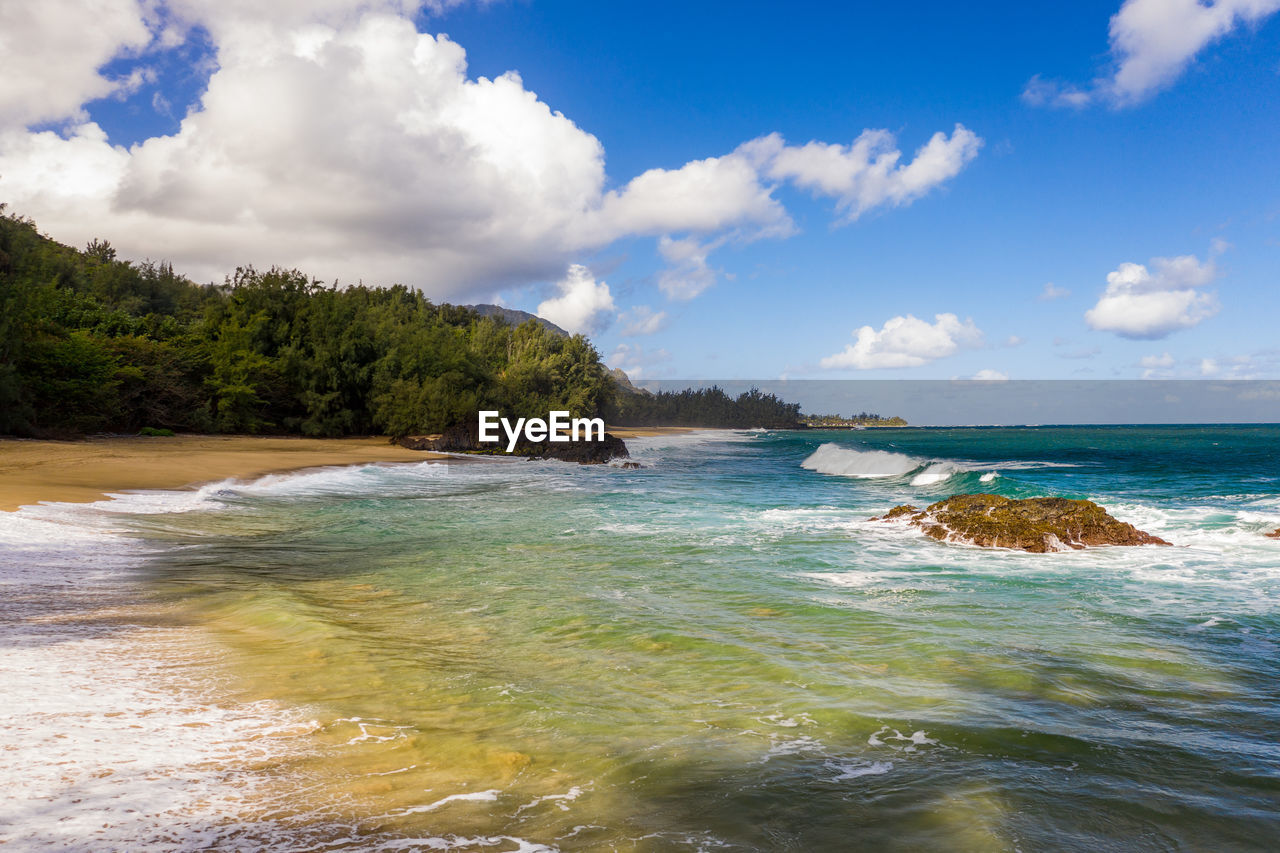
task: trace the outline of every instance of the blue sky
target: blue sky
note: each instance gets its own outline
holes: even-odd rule
[[[403,281],[450,302],[501,301],[589,333],[608,362],[646,378],[1099,378],[1280,377],[1280,156],[1280,0],[1141,0],[1067,4],[832,4],[501,2],[423,7],[411,0],[261,4],[111,0],[93,32],[78,0],[57,0],[36,11],[6,8],[1,45],[0,199],[72,244],[105,235],[129,257],[166,257],[198,278],[217,279],[240,263],[295,265],[325,280]],[[848,147],[866,131],[886,131],[877,150],[901,152],[887,176],[870,174]],[[932,138],[937,158],[904,172]]]

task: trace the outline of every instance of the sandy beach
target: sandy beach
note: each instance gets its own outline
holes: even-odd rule
[[[0,512],[43,501],[88,502],[102,499],[108,493],[144,489],[177,489],[229,478],[243,479],[307,468],[387,462],[412,462],[435,458],[451,458],[443,454],[409,450],[392,444],[384,437],[321,439],[298,437],[226,435],[181,435],[173,437],[110,437],[71,441],[0,439]],[[623,439],[679,434],[694,431],[692,427],[609,427],[609,432]]]
[[[251,478],[267,474],[306,468],[384,462],[411,462],[444,457],[440,454],[408,450],[379,437],[328,439],[248,436],[182,435],[168,438],[130,437],[95,438],[79,441],[0,440],[0,511],[12,511],[23,505],[44,501],[87,502],[101,499],[106,493],[143,489],[177,489],[209,481],[231,478]]]
[[[626,427],[606,426],[606,432],[624,440],[635,438],[656,437],[661,436],[683,434],[698,431],[704,428],[697,427],[677,426],[664,427],[660,426],[650,427]]]

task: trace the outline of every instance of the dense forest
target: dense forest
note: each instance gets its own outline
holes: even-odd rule
[[[145,427],[201,432],[288,433],[322,436],[379,433],[393,435],[437,432],[485,407],[524,417],[564,408],[577,416],[595,416],[613,392],[613,383],[586,338],[560,336],[532,322],[516,326],[451,305],[436,305],[409,288],[327,287],[297,271],[240,269],[225,285],[195,285],[165,264],[122,262],[106,242],[95,241],[80,252],[40,236],[32,221],[0,215],[0,433],[42,436],[135,431]]]
[[[621,392],[584,336],[566,336],[532,320],[518,325],[459,306],[436,304],[407,287],[328,286],[295,270],[241,268],[223,284],[197,285],[164,263],[124,261],[107,242],[94,240],[82,252],[42,236],[31,220],[4,212],[0,204],[0,434],[49,437],[156,430],[238,433],[289,433],[317,436],[434,434],[487,408],[515,417],[542,416],[556,408],[578,416],[606,415],[612,423],[732,426],[794,425],[799,408],[757,393],[731,400],[719,390],[649,397]]]
[[[800,405],[787,403],[773,394],[763,393],[754,388],[734,398],[717,386],[697,390],[689,389],[677,392],[641,393],[618,393],[609,412],[609,422],[620,424],[739,428],[797,428],[800,420]]]

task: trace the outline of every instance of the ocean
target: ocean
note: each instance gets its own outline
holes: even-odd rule
[[[0,725],[0,838],[16,850],[192,849],[562,851],[1274,850],[1280,847],[1280,541],[1262,535],[1280,526],[1280,426],[958,428],[785,432],[705,432],[628,441],[640,470],[550,462],[462,461],[326,469],[78,505],[48,504],[0,516],[0,683],[6,709]],[[1174,545],[1034,554],[939,543],[906,526],[867,521],[893,507],[972,491],[1088,498]]]

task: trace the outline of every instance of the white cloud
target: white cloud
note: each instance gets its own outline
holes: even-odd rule
[[[1017,335],[1010,335],[1005,342],[1005,346],[1010,347],[1016,347],[1025,343],[1025,339]]]
[[[1153,273],[1144,265],[1125,262],[1107,276],[1108,285],[1097,304],[1083,315],[1091,328],[1133,339],[1160,339],[1180,329],[1192,327],[1217,313],[1219,306],[1214,295],[1196,290],[1214,280],[1216,271],[1212,260],[1201,263],[1193,256],[1152,259]]]
[[[447,37],[419,33],[410,18],[418,9],[453,5],[456,0],[288,0],[266,3],[256,0],[50,0],[46,3],[4,3],[0,68],[0,197],[56,238],[75,245],[106,236],[124,257],[164,257],[198,280],[218,280],[240,264],[293,266],[327,279],[415,285],[437,299],[468,301],[491,298],[496,291],[555,279],[571,261],[629,236],[658,236],[668,265],[658,284],[673,299],[692,299],[718,276],[707,255],[726,242],[788,236],[796,227],[774,191],[782,180],[834,197],[849,219],[877,205],[904,205],[956,175],[982,142],[960,125],[949,137],[938,133],[906,165],[885,131],[868,131],[852,146],[789,146],[775,134],[672,169],[653,169],[610,189],[601,142],[538,98],[514,71],[492,79],[468,77],[465,50]],[[97,70],[113,57],[171,49],[196,25],[208,32],[214,51],[206,90],[172,135],[149,138],[127,148],[112,144],[100,126],[83,118],[82,105],[148,79],[148,69],[135,69],[125,81],[105,80]],[[51,118],[70,121],[61,132],[27,130]],[[92,20],[94,26],[66,27],[67,20]]]
[[[1271,349],[1257,351],[1247,354],[1201,359],[1199,366],[1200,374],[1207,377],[1215,377],[1225,379],[1254,379],[1280,376],[1280,350]]]
[[[1038,297],[1040,301],[1052,301],[1068,297],[1072,292],[1068,289],[1057,287],[1053,282],[1047,282],[1044,286],[1041,293]]]
[[[1139,367],[1144,368],[1142,375],[1143,379],[1168,375],[1168,370],[1174,366],[1175,360],[1171,354],[1167,351],[1159,355],[1150,355],[1142,357],[1139,361]]]
[[[607,328],[613,318],[615,307],[608,285],[603,281],[597,282],[586,267],[576,264],[570,266],[566,277],[556,284],[560,294],[539,304],[535,313],[571,333],[597,333]]]
[[[837,207],[847,221],[853,221],[870,209],[884,205],[898,206],[913,201],[956,175],[977,155],[984,141],[961,124],[956,125],[950,137],[942,132],[935,133],[928,142],[917,150],[910,163],[902,163],[902,152],[897,148],[894,136],[886,130],[866,130],[848,146],[812,141],[802,146],[787,146],[777,133],[754,141],[749,149],[753,157],[760,161],[767,175],[776,180],[789,180],[799,187],[837,199]]]
[[[100,73],[101,67],[116,57],[142,51],[152,40],[142,5],[136,0],[99,0],[88,10],[82,0],[41,0],[37,2],[7,2],[0,5],[0,57],[4,58],[0,79],[0,130],[78,117],[84,103],[111,95],[131,83],[129,78],[113,80]]]
[[[993,369],[982,369],[971,378],[976,381],[988,381],[992,382],[1005,381],[1009,380],[1009,374]]]
[[[1081,107],[1100,100],[1121,107],[1139,103],[1173,82],[1205,47],[1243,25],[1254,25],[1280,9],[1280,0],[1217,0],[1207,3],[1197,0],[1126,0],[1110,22],[1110,51],[1114,66],[1113,72],[1085,88],[1043,80],[1034,76],[1023,91],[1023,99],[1034,105]]]
[[[648,351],[638,344],[625,344],[620,344],[605,362],[611,367],[621,369],[633,380],[638,380],[646,376],[653,376],[661,371],[660,366],[670,360],[670,353],[664,349]]]
[[[622,190],[607,192],[594,225],[608,240],[625,233],[648,234],[677,231],[707,233],[747,224],[758,236],[789,236],[795,228],[781,203],[772,197],[772,188],[761,183],[760,174],[748,159],[735,152],[722,157],[693,161],[676,170],[651,169],[634,178]]]
[[[654,312],[649,306],[641,305],[634,307],[621,315],[620,319],[623,325],[621,333],[622,337],[632,337],[650,335],[662,330],[665,326],[667,318],[667,313],[662,311]]]
[[[969,318],[962,323],[954,313],[935,314],[935,322],[931,324],[910,315],[893,317],[878,332],[872,326],[863,326],[854,332],[856,341],[840,352],[822,359],[820,363],[823,368],[832,369],[845,368],[864,369],[917,367],[953,354],[963,346],[976,346],[981,343],[982,333]]]
[[[707,259],[709,252],[717,247],[718,243],[703,244],[693,238],[673,239],[665,235],[659,241],[659,251],[669,266],[659,274],[658,286],[671,300],[686,301],[692,299],[715,283],[717,272],[708,266]]]

